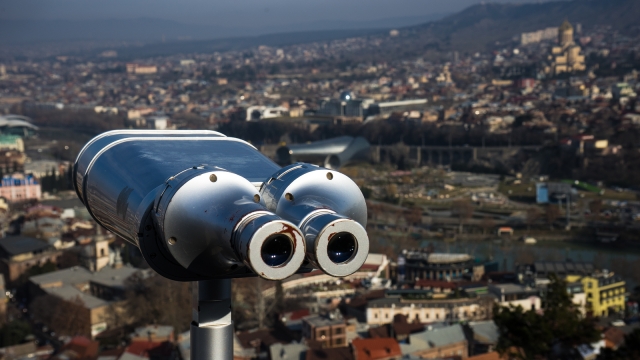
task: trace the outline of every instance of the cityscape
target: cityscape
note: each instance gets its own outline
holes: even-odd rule
[[[640,3],[628,0],[571,0],[533,3],[482,3],[419,25],[297,34],[225,40],[188,40],[139,43],[112,40],[9,43],[0,52],[0,155],[0,322],[0,359],[119,360],[191,360],[192,292],[197,283],[170,280],[157,273],[134,243],[99,224],[74,181],[78,155],[92,138],[111,130],[208,130],[246,141],[280,167],[305,161],[351,178],[366,200],[369,253],[361,268],[346,277],[334,277],[322,269],[309,269],[275,282],[258,277],[234,278],[232,284],[233,360],[361,360],[640,359],[640,33]]]

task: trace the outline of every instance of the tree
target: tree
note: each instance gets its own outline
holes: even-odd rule
[[[127,280],[126,289],[126,299],[124,305],[126,315],[136,323],[141,325],[154,324],[165,324],[173,326],[177,333],[188,330],[192,317],[190,304],[191,302],[191,290],[190,283],[186,282],[178,282],[170,280],[158,275],[145,278],[140,275],[134,275]]]
[[[556,358],[563,359],[570,357],[569,353],[578,345],[598,341],[599,333],[590,319],[582,319],[579,311],[571,299],[571,295],[567,291],[567,282],[552,274],[546,292],[544,311],[542,315],[533,310],[524,311],[521,307],[500,307],[496,305],[494,312],[494,320],[499,330],[500,336],[496,349],[501,355],[507,355],[512,358],[519,359]]]
[[[469,220],[473,216],[474,210],[473,206],[469,200],[464,199],[460,200],[456,200],[453,204],[453,208],[454,212],[458,214],[459,220],[459,232],[462,233],[463,231],[463,224]]]
[[[56,332],[61,335],[76,336],[76,335],[91,336],[90,321],[90,315],[81,298],[77,297],[69,300],[65,300],[49,294],[36,297],[32,302],[30,307],[34,318],[46,324]]]
[[[0,336],[1,346],[4,347],[20,344],[24,342],[26,337],[31,334],[31,327],[28,322],[21,320],[14,320],[4,325],[0,330]]]
[[[423,209],[420,207],[413,207],[403,213],[405,214],[405,220],[408,226],[417,226],[421,224],[422,222],[422,215]]]
[[[599,220],[603,205],[601,200],[594,200],[589,203],[589,208],[591,215],[595,220]]]
[[[545,306],[544,317],[551,331],[556,342],[563,345],[564,350],[568,351],[578,345],[582,344],[596,342],[599,338],[599,333],[590,319],[582,319],[577,307],[572,301],[571,296],[567,291],[567,283],[552,273],[549,278],[551,282],[548,286],[545,301]]]
[[[487,216],[484,216],[480,225],[481,226],[483,231],[483,235],[487,235],[485,234],[489,231],[490,232],[495,226],[495,222],[491,217]]]
[[[548,205],[545,210],[545,215],[546,221],[550,228],[550,230],[553,230],[553,225],[554,223],[560,216],[561,215],[559,210],[557,206],[552,205]]]
[[[508,308],[495,305],[493,312],[494,318],[500,336],[495,349],[503,356],[507,355],[511,359],[520,359],[525,360],[541,358],[549,353],[551,349],[550,344],[552,340],[552,335],[545,323],[543,317],[530,310],[524,311],[521,306]]]
[[[530,231],[531,225],[532,225],[539,219],[540,215],[539,211],[536,207],[532,207],[527,210],[526,215],[527,230]]]

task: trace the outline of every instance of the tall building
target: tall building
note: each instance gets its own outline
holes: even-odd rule
[[[576,72],[586,70],[585,57],[580,46],[575,43],[574,38],[574,28],[566,19],[558,30],[558,36],[559,46],[552,46],[551,53],[548,58],[550,62],[549,66],[545,69],[548,74],[556,75],[569,72]]]
[[[606,316],[624,311],[625,309],[626,285],[625,281],[621,277],[605,271],[604,272],[595,274],[591,276],[584,276],[572,275],[567,277],[566,280],[571,283],[580,282],[584,285],[584,291],[586,294],[586,310],[594,316]]]

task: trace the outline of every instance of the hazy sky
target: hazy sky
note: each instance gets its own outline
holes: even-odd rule
[[[224,1],[218,0],[0,0],[0,19],[93,19],[146,17],[167,19],[195,24],[206,24],[224,27],[237,27],[242,24],[261,27],[279,24],[296,24],[329,20],[352,21],[363,21],[387,18],[414,16],[454,12],[481,1],[477,0],[228,0]],[[526,2],[526,0],[498,0],[502,2]]]

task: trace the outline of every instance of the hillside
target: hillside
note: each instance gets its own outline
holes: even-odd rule
[[[452,50],[469,51],[482,50],[497,42],[508,41],[522,32],[533,31],[552,26],[559,26],[565,18],[574,23],[582,23],[585,29],[597,25],[610,25],[624,31],[637,26],[640,15],[640,0],[574,0],[572,1],[558,1],[542,3],[518,4],[478,4],[438,21],[406,28],[403,37],[424,44],[436,44],[442,50]]]
[[[446,51],[456,50],[466,52],[486,50],[497,42],[510,41],[521,33],[560,25],[565,18],[575,23],[581,23],[585,29],[598,25],[610,25],[627,32],[633,27],[640,29],[637,19],[640,18],[640,0],[575,0],[538,3],[516,4],[489,3],[474,5],[462,11],[439,20],[402,28],[398,38],[389,38],[385,30],[358,30],[316,31],[263,35],[263,36],[174,43],[170,44],[151,44],[138,48],[127,49],[122,52],[131,57],[156,55],[180,52],[203,51],[217,51],[245,48],[258,45],[284,46],[293,44],[344,38],[355,36],[377,35],[386,39],[381,46],[353,54],[353,58],[377,58],[406,57],[424,54],[425,50]]]

